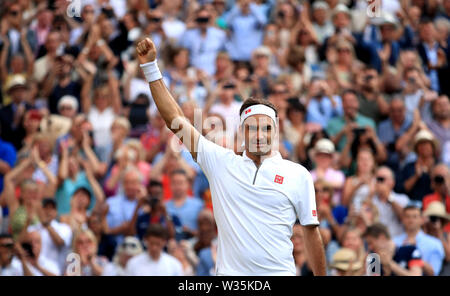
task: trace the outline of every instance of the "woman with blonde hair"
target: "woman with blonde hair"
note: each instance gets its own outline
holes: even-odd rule
[[[72,251],[78,255],[80,259],[80,264],[79,268],[82,276],[98,276],[102,275],[104,269],[108,262],[108,261],[105,257],[101,257],[97,255],[98,247],[98,243],[96,238],[94,234],[91,230],[87,229],[81,229],[74,233],[72,244]],[[69,265],[66,271],[66,275],[71,275],[72,270],[69,270]]]
[[[343,248],[346,248],[354,251],[356,255],[355,262],[360,262],[362,266],[364,266],[367,253],[364,246],[364,242],[362,236],[362,232],[358,228],[354,227],[348,227],[343,233],[341,240],[341,244]],[[361,270],[361,274],[352,274],[355,275],[362,275],[363,270]]]

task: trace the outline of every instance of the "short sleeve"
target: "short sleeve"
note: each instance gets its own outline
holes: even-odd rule
[[[207,177],[212,176],[213,172],[223,167],[223,165],[227,163],[227,159],[231,158],[229,156],[235,155],[233,151],[225,148],[212,142],[208,140],[201,134],[199,137],[197,148],[198,148],[197,157],[197,162]]]
[[[299,221],[301,225],[319,225],[318,216],[316,205],[314,185],[312,177],[310,173],[305,169],[303,167],[300,176],[301,179],[299,183],[300,187],[298,191],[299,195],[297,196],[298,200],[295,205]]]

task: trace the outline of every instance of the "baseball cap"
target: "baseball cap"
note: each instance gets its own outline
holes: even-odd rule
[[[70,105],[74,110],[78,110],[78,101],[74,96],[68,95],[62,96],[58,103],[57,108],[58,106],[58,110],[64,105]]]
[[[398,22],[397,20],[394,15],[393,15],[389,13],[384,13],[379,23],[379,26],[384,25],[392,25],[396,27],[400,24]]]
[[[331,154],[335,152],[335,148],[333,143],[331,140],[324,138],[319,140],[318,141],[315,145],[314,149],[315,153],[322,153]]]
[[[329,5],[324,1],[315,1],[313,5],[312,4],[312,8],[313,10],[322,9],[328,10],[329,9]]]
[[[341,3],[339,4],[334,8],[333,13],[333,17],[337,14],[341,12],[346,13],[349,17],[351,16],[350,11],[346,5]]]
[[[270,57],[272,53],[271,53],[270,49],[266,46],[261,46],[257,48],[253,51],[253,53],[255,56],[258,55],[263,55],[269,57]]]
[[[128,236],[127,235],[122,243],[119,247],[118,253],[120,253],[124,252],[126,255],[133,256],[137,255],[143,252],[143,248],[140,242],[136,237]]]

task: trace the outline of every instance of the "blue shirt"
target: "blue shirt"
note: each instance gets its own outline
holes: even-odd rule
[[[92,209],[95,204],[95,200],[92,189],[84,171],[77,174],[74,181],[70,178],[65,179],[61,186],[58,189],[55,195],[55,199],[57,204],[57,211],[59,215],[69,214],[71,207],[70,202],[75,191],[82,187],[86,187],[90,191],[91,195],[91,201],[88,209]]]
[[[203,37],[200,30],[196,28],[188,30],[184,33],[180,40],[180,46],[188,49],[190,53],[190,64],[204,71],[210,75],[214,74],[216,70],[215,67],[215,63],[217,55],[220,51],[224,50],[226,39],[226,35],[224,31],[213,27],[208,27],[206,33],[207,34]]]
[[[327,97],[323,97],[320,100],[315,98],[311,99],[308,105],[306,117],[307,122],[311,122],[320,124],[324,129],[326,128],[330,119],[334,117],[342,116],[343,114],[342,102],[340,96],[333,96],[336,103],[336,107],[333,107],[331,100]]]
[[[0,139],[0,159],[5,162],[12,168],[14,167],[16,160],[16,151],[14,147],[11,143],[3,141],[4,140]],[[4,175],[0,173],[0,193],[2,193],[3,189],[3,181]]]
[[[188,228],[193,230],[197,230],[197,218],[199,213],[203,209],[204,205],[203,201],[198,198],[194,197],[187,197],[183,205],[178,208],[173,200],[168,201],[166,204],[167,212],[170,214],[175,216],[179,218],[183,226],[187,226]]]
[[[391,119],[383,120],[385,121],[380,122],[378,127],[377,134],[381,142],[386,145],[392,143],[396,142],[398,138],[402,135],[408,130],[410,126],[412,121],[410,116],[407,115],[401,126],[399,130],[395,130]]]
[[[445,257],[444,249],[441,241],[434,237],[424,233],[423,231],[419,231],[415,238],[416,242],[416,246],[422,254],[422,259],[433,267],[434,275],[438,275],[442,267],[442,264]],[[392,239],[397,247],[402,246],[407,237],[406,232]]]
[[[137,205],[137,199],[130,200],[123,195],[117,195],[107,199],[106,202],[110,208],[106,217],[109,228],[117,227],[121,225],[126,222],[131,220],[135,209]],[[120,244],[123,239],[123,235],[117,235],[116,238],[117,243]]]
[[[199,255],[199,261],[196,270],[196,275],[199,276],[209,276],[213,275],[214,271],[215,263],[212,257],[212,252],[210,247],[206,248],[204,248],[200,250]]]
[[[246,15],[242,14],[240,7],[236,4],[227,15],[225,19],[227,26],[232,32],[230,39],[226,46],[232,60],[243,61],[250,61],[253,50],[260,46],[263,41],[264,31],[264,26],[267,22],[267,19],[263,11],[260,6],[252,2],[249,6],[249,13]]]

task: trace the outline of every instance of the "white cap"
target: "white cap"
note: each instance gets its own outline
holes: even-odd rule
[[[329,9],[329,5],[324,1],[315,1],[313,5],[312,4],[312,8],[313,10],[320,9],[324,9],[328,10]]]
[[[71,105],[74,110],[78,110],[78,101],[74,96],[68,95],[64,95],[59,101],[57,106],[59,111],[62,105]]]

